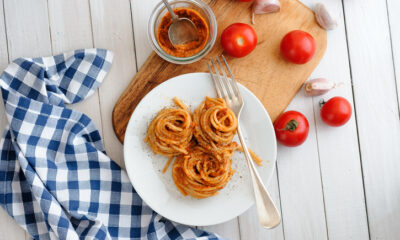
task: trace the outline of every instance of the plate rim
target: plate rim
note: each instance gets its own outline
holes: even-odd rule
[[[183,222],[172,217],[168,217],[162,214],[157,210],[147,203],[140,192],[136,189],[129,172],[127,166],[131,166],[130,161],[128,163],[126,160],[127,151],[125,146],[127,134],[126,133],[124,137],[123,154],[124,158],[125,170],[132,185],[136,192],[139,196],[143,202],[145,202],[149,207],[152,210],[163,217],[172,221],[178,223],[191,226],[207,226],[219,224],[229,221],[241,215],[256,203],[254,200],[248,204],[248,206],[244,207],[243,210],[238,212],[237,215],[233,216],[230,218],[203,224],[199,223],[194,224]],[[143,97],[137,105],[135,109],[130,116],[126,131],[127,132],[133,122],[132,118],[135,113],[137,108],[150,93],[156,89],[161,87],[167,83],[167,82],[176,78],[180,78],[184,77],[188,75],[205,75],[210,73],[204,72],[194,72],[190,73],[183,74],[169,78],[152,89]],[[267,187],[271,181],[274,174],[276,168],[277,154],[277,143],[275,133],[273,130],[273,150],[274,159],[268,159],[270,164],[272,165],[272,174],[262,183]],[[268,119],[268,123],[272,129],[274,129],[272,121],[268,112],[265,108],[261,101],[258,99],[256,95],[243,85],[238,82],[238,86],[239,85],[253,97],[255,98],[257,102],[261,105]]]

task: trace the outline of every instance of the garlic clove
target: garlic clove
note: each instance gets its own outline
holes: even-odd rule
[[[306,82],[305,85],[304,90],[305,88],[305,94],[308,96],[317,96],[325,94],[327,92],[333,88],[337,87],[336,86],[336,84],[324,78],[317,78]]]
[[[280,10],[280,4],[279,0],[255,0],[253,4],[253,13],[258,14],[262,14],[276,12]]]
[[[323,28],[327,30],[332,30],[336,28],[338,24],[337,23],[337,22],[331,15],[323,3],[317,3],[315,6],[314,11],[317,23]]]
[[[280,1],[278,0],[255,0],[252,6],[252,21],[253,25],[255,23],[254,19],[254,15],[257,14],[263,14],[276,12],[280,11]]]

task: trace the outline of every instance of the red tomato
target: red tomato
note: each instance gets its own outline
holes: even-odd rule
[[[308,121],[305,116],[301,113],[296,111],[287,111],[279,116],[277,120],[275,121],[274,126],[275,132],[278,142],[286,146],[291,147],[297,146],[303,143],[306,139],[308,135],[309,129],[309,125]]]
[[[350,104],[345,98],[341,97],[333,97],[326,102],[320,103],[324,105],[322,105],[320,113],[322,120],[328,125],[336,127],[344,125],[350,118],[352,114],[352,108]]]
[[[226,53],[234,57],[243,57],[249,54],[256,47],[257,41],[257,37],[256,33],[252,27],[247,24],[241,23],[234,23],[226,28],[222,33],[221,38],[221,44]]]
[[[285,35],[281,42],[280,49],[282,56],[287,60],[293,63],[298,64],[303,64],[311,60],[315,53],[316,48],[316,44],[314,39],[309,33],[299,30],[294,30]]]

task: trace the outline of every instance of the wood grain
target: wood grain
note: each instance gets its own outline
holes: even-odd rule
[[[5,0],[4,3],[5,19],[9,62],[19,57],[33,57],[48,56],[52,54],[51,47],[51,42],[49,28],[47,1],[43,0],[33,1],[27,0],[15,1]],[[7,222],[7,227],[6,231],[7,235],[4,239],[31,239],[28,233],[23,231],[22,228],[16,225],[10,226],[10,217],[6,217],[6,220],[2,219],[2,222]]]
[[[114,54],[114,58],[112,66],[106,78],[100,86],[99,90],[102,122],[103,124],[104,144],[108,155],[121,166],[124,166],[122,145],[116,137],[113,130],[111,118],[113,107],[121,93],[124,91],[125,87],[130,81],[132,77],[136,72],[134,45],[130,6],[129,0],[122,0],[118,1],[110,0],[92,0],[90,3],[93,31],[94,45],[96,47],[110,49]]]
[[[52,49],[53,55],[82,48],[93,48],[93,43],[91,31],[91,22],[88,2],[79,0],[48,0],[48,7],[50,24]],[[99,95],[97,89],[94,94],[90,97],[81,102],[67,106],[68,107],[86,114],[92,119],[99,131],[102,137],[104,137],[100,114]]]
[[[203,229],[203,230],[215,233],[225,238],[225,239],[234,240],[239,240],[241,239],[238,220],[239,219],[235,218],[231,220],[221,224],[206,226],[199,227],[199,229]]]
[[[4,240],[12,238],[15,239],[25,239],[25,232],[8,214],[2,207],[0,210],[0,240]],[[3,0],[0,0],[0,72],[2,72],[7,66],[9,62],[5,27],[4,18]],[[3,134],[5,128],[8,123],[6,117],[4,110],[4,106],[3,104],[1,90],[0,92],[0,134]]]
[[[332,90],[325,95],[314,97],[311,106],[307,106],[314,109],[313,116],[306,116],[314,119],[316,123],[315,129],[316,133],[322,186],[323,186],[324,201],[326,216],[326,223],[328,231],[328,239],[368,239],[368,225],[365,201],[364,196],[362,174],[359,152],[356,121],[353,114],[351,120],[347,124],[340,128],[333,128],[325,124],[320,117],[320,110],[319,101],[323,99],[327,100],[335,96],[341,96],[347,99],[352,103],[353,97],[349,62],[348,57],[345,28],[344,23],[342,2],[334,0],[323,1],[327,8],[336,19],[338,23],[338,27],[334,30],[328,32],[328,44],[326,52],[323,58],[312,74],[310,78],[324,77],[332,81],[345,83],[340,87]],[[304,0],[303,3],[313,5],[321,0]],[[307,98],[301,90],[301,92],[297,96]],[[295,182],[292,187],[296,187]]]
[[[289,148],[282,145],[278,145],[277,168],[283,220],[283,227],[285,240],[309,239],[322,240],[327,239],[327,234],[324,200],[319,162],[318,147],[315,126],[315,119],[313,118],[312,99],[308,97],[304,97],[304,94],[298,94],[290,104],[287,110],[295,110],[304,114],[309,122],[309,133],[306,141],[301,145],[295,148]]]
[[[396,90],[396,85],[390,36],[390,29],[388,24],[386,0],[364,0],[361,5],[353,1],[344,1],[344,6],[349,47],[349,52],[355,99],[356,116],[358,127],[360,150],[364,181],[370,233],[370,239],[397,239],[400,235],[399,221],[400,217],[400,136],[400,127],[398,97]]]
[[[267,229],[262,227],[259,221],[259,219],[256,206],[254,205],[250,209],[243,214],[239,216],[240,232],[241,239],[245,240],[246,239],[262,239],[281,240],[285,239],[283,232],[284,219],[281,219],[281,224],[276,227],[277,228],[271,229]],[[270,194],[279,211],[281,211],[278,181],[276,171],[276,167],[270,182],[266,187]]]
[[[312,11],[296,0],[282,0],[282,12],[257,16],[257,23],[254,28],[258,34],[259,41],[255,51],[244,58],[227,58],[236,78],[256,95],[263,103],[273,120],[284,110],[319,62],[325,52],[326,44],[326,32],[317,25]],[[169,63],[163,60],[154,53],[146,61],[115,105],[113,113],[113,124],[115,132],[120,141],[123,141],[126,127],[132,112],[140,101],[149,91],[162,82],[172,77],[186,73],[195,72],[206,72],[207,70],[205,62],[207,58],[218,56],[223,52],[218,39],[213,49],[205,59],[189,65],[177,65]],[[280,40],[288,31],[300,29],[308,32],[313,35],[317,43],[317,50],[313,60],[303,65],[297,65],[289,63],[280,56],[279,48]],[[218,21],[218,37],[224,28],[233,23],[231,16],[235,16],[235,22],[250,23],[250,3],[242,4],[233,4],[228,0],[220,0],[218,1],[208,1],[215,14]]]

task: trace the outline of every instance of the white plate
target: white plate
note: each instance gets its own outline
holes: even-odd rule
[[[171,177],[171,165],[166,173],[162,175],[161,171],[167,160],[167,156],[155,155],[144,141],[145,136],[149,123],[162,108],[173,105],[172,99],[176,96],[193,110],[204,100],[205,96],[216,97],[212,81],[208,73],[193,73],[179,76],[162,83],[145,96],[138,105],[132,115],[125,134],[124,155],[126,170],[133,185],[140,197],[154,210],[164,217],[176,222],[188,225],[201,226],[218,224],[229,220],[241,214],[254,204],[254,199],[251,181],[244,157],[242,153],[236,152],[233,158],[232,168],[236,169],[236,173],[226,187],[215,196],[204,199],[196,199],[189,196],[183,196],[177,189]],[[263,159],[263,166],[257,168],[266,187],[273,173],[276,159],[277,146],[273,126],[268,114],[259,100],[247,89],[243,86],[239,85],[245,104],[241,115],[240,124],[248,146]]]

